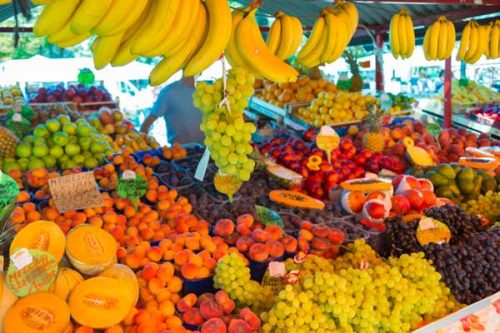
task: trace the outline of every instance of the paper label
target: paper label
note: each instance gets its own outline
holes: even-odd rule
[[[18,270],[22,269],[33,262],[33,258],[29,252],[27,248],[22,248],[14,253],[10,258],[11,261],[16,268]]]
[[[102,207],[105,204],[98,189],[94,174],[91,170],[90,172],[81,173],[58,177],[54,179],[49,179],[49,187],[57,209],[60,214],[71,210],[78,210],[88,208]]]
[[[282,277],[286,275],[286,267],[284,262],[281,262],[273,261],[269,263],[268,268],[269,272],[271,277]]]
[[[205,177],[209,162],[210,158],[210,151],[208,147],[207,147],[199,163],[195,172],[195,179],[199,180],[199,181],[203,182]]]
[[[13,117],[12,115],[12,120],[15,122],[21,122],[22,120],[22,115],[19,113],[14,113]]]
[[[422,230],[430,230],[437,229],[438,227],[434,222],[432,218],[422,218],[419,223],[419,229]]]
[[[130,170],[125,170],[122,174],[122,179],[135,179],[136,177],[136,173],[134,171]]]
[[[256,214],[259,220],[265,225],[277,225],[281,227],[282,228],[284,228],[284,223],[280,215],[276,212],[275,211],[263,206],[255,205],[255,208]]]

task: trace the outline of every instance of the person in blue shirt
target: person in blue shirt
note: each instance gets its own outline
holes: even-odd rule
[[[202,115],[201,111],[194,107],[192,96],[195,90],[195,81],[194,77],[183,77],[182,79],[171,84],[162,89],[148,116],[144,121],[141,127],[141,132],[148,134],[152,124],[159,118],[163,117],[165,121],[167,129],[168,144],[178,143],[182,144],[189,143],[203,143],[204,139],[204,135],[200,129],[200,125],[202,120]]]

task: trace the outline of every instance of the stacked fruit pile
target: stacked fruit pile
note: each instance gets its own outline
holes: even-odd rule
[[[42,105],[32,104],[31,106],[34,112],[32,120],[32,127],[35,128],[38,124],[43,124],[50,119],[54,119],[61,115],[65,115],[70,117],[72,121],[76,121],[81,116],[79,112],[71,109],[67,104],[63,103],[54,103],[50,104]]]
[[[24,103],[24,99],[20,87],[16,85],[8,87],[0,87],[0,106],[10,106],[16,104],[22,104]]]
[[[48,103],[67,102],[78,103],[111,102],[112,98],[108,91],[103,86],[86,86],[82,83],[77,85],[69,85],[67,88],[63,85],[59,85],[47,88],[43,87],[34,92],[30,97],[29,102],[34,104],[41,103]]]
[[[478,105],[476,104],[483,105],[493,103],[500,101],[500,94],[489,88],[485,86],[479,84],[474,81],[468,81],[466,85],[461,85],[459,80],[453,80],[452,85],[452,92],[453,96],[452,103],[454,110],[462,110],[468,107]]]
[[[340,91],[338,92],[323,92],[318,94],[318,98],[312,101],[311,105],[307,108],[299,108],[296,114],[297,116],[315,127],[319,127],[326,125],[354,121],[360,121],[367,116],[367,104],[376,102],[378,100],[375,97],[362,95],[361,93],[353,93]]]
[[[462,36],[458,53],[457,54],[457,60],[462,60],[469,64],[474,64],[484,55],[489,59],[495,59],[499,57],[499,42],[498,37],[500,33],[500,20],[493,21],[486,25],[479,25],[476,20],[471,20],[465,27]]]
[[[456,37],[454,24],[444,16],[440,16],[431,26],[427,28],[424,38],[424,54],[427,60],[444,60],[451,56],[455,43]],[[482,51],[480,51],[478,57],[482,56]],[[476,53],[473,53],[475,58]]]
[[[275,15],[275,19],[270,29],[267,41],[270,51],[282,60],[286,60],[294,55],[302,43],[303,30],[301,21],[296,17],[287,15],[287,14],[281,11],[277,11]]]
[[[263,81],[263,90],[257,92],[255,96],[282,108],[287,104],[302,103],[308,103],[314,100],[322,92],[331,93],[335,93],[337,90],[335,85],[323,79],[317,80],[313,80],[306,76],[302,76],[294,83],[273,83],[269,81]]]

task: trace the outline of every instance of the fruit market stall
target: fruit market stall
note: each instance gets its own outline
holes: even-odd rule
[[[444,127],[418,118],[420,101],[405,93],[387,97],[362,91],[359,63],[347,47],[353,38],[361,38],[357,24],[380,25],[376,39],[380,41],[381,31],[391,30],[388,42],[395,57],[410,58],[418,35],[424,37],[423,49],[429,59],[450,59],[456,19],[480,13],[465,0],[461,5],[410,7],[415,13],[451,14],[446,17],[432,16],[421,21],[403,9],[389,5],[391,16],[379,22],[371,11],[379,2],[340,2],[314,9],[314,14],[302,19],[298,5],[283,1],[243,1],[245,9],[231,9],[227,0],[149,1],[32,1],[44,6],[33,32],[62,47],[76,45],[96,34],[91,50],[97,67],[123,65],[140,56],[163,57],[151,74],[151,85],[160,85],[182,68],[187,76],[198,74],[216,61],[228,61],[232,66],[211,82],[197,82],[192,102],[203,116],[200,127],[205,136],[204,145],[172,143],[162,148],[154,138],[137,131],[106,90],[87,81],[27,91],[24,97],[17,87],[6,87],[0,95],[6,108],[0,127],[0,229],[1,235],[0,332],[106,333],[407,332],[495,332],[499,330],[500,254],[500,142],[488,132],[474,134],[464,128]],[[500,32],[498,19],[489,25],[470,20],[479,47],[464,46],[467,63],[483,55],[496,58],[494,32]],[[352,78],[334,83],[317,76],[317,66],[342,58],[350,65]],[[276,16],[264,42],[256,16],[258,10]],[[489,103],[497,103],[495,95],[482,89],[471,94]],[[83,110],[77,106],[83,102],[100,103],[97,110]],[[306,41],[301,45],[304,30],[311,30]],[[471,96],[460,87],[456,96]],[[412,20],[426,28],[414,30]],[[37,103],[49,104],[48,109],[38,108]],[[298,65],[288,59],[296,55]]]

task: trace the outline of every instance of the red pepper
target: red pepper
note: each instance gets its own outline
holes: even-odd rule
[[[383,223],[372,222],[366,219],[361,219],[361,224],[374,229],[378,231],[383,232],[385,231],[385,224]]]

